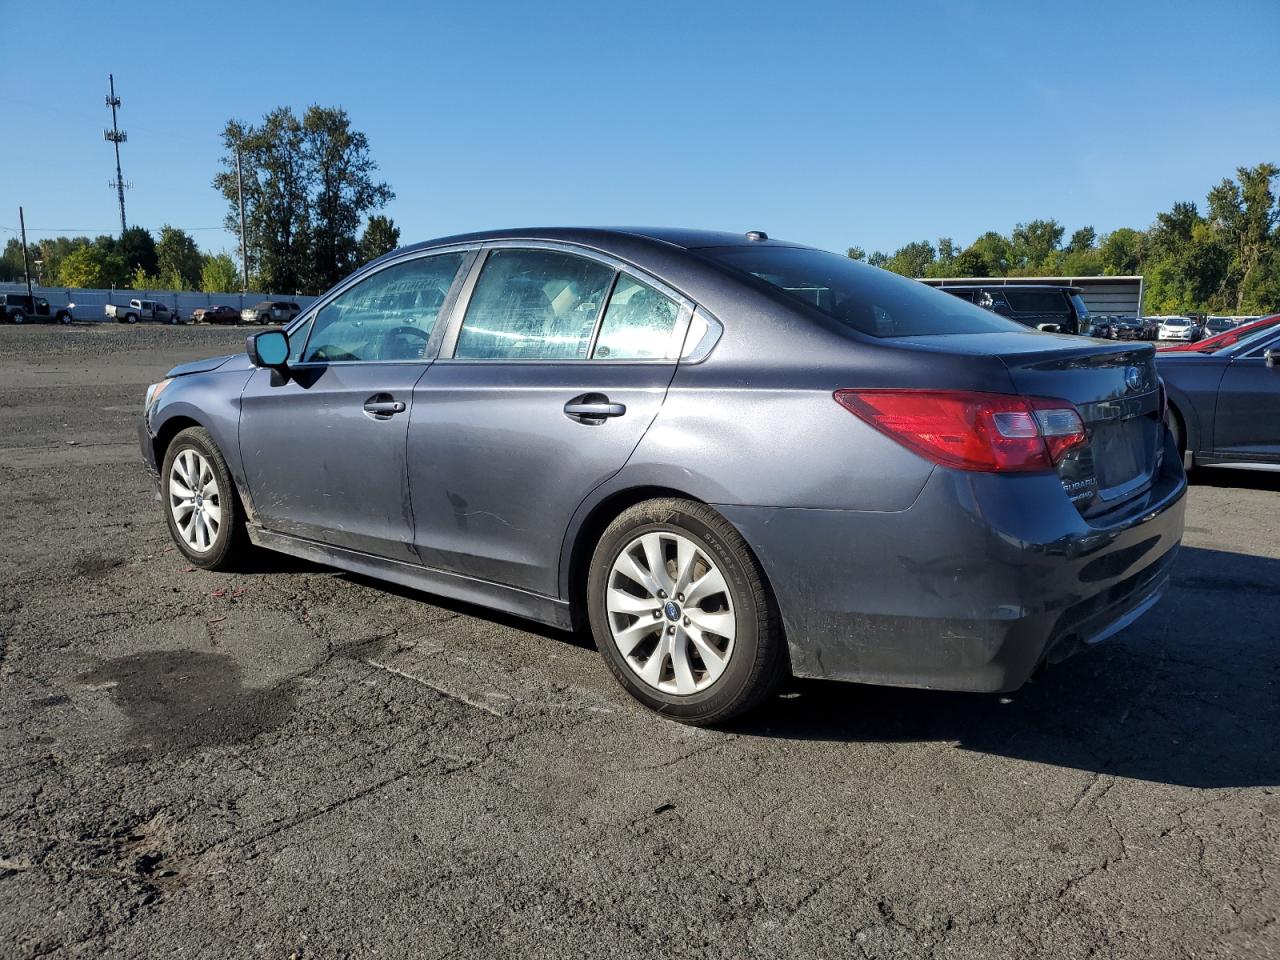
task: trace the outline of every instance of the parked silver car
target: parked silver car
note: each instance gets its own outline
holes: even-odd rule
[[[250,543],[568,628],[588,624],[614,677],[642,703],[684,722],[720,722],[761,701],[785,674],[970,691],[1013,690],[1046,664],[1119,631],[1158,601],[1182,533],[1185,478],[1168,432],[1150,344],[1103,342],[1038,331],[928,287],[841,256],[765,237],[679,230],[508,230],[456,237],[403,249],[370,264],[323,296],[288,328],[251,335],[245,354],[182,365],[149,389],[139,433],[144,457],[159,480],[166,523],[188,561],[215,570],[237,563]]]

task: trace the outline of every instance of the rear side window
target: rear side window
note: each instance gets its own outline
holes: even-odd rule
[[[315,317],[312,332],[304,352],[304,362],[371,362],[421,359],[447,293],[464,258],[463,253],[449,253],[402,262],[380,270],[348,289],[324,306]]]
[[[607,306],[593,354],[594,359],[659,359],[673,354],[671,340],[679,313],[679,304],[649,286],[624,274],[619,276]]]
[[[1039,291],[1035,290],[1018,290],[1010,289],[1005,291],[1008,302],[1013,311],[1027,313],[1064,313],[1068,312],[1066,300],[1063,292],[1056,290]]]
[[[695,252],[737,272],[753,276],[781,290],[794,299],[813,306],[859,332],[878,337],[893,337],[1026,330],[1016,323],[921,283],[829,252],[804,248],[753,246],[703,248]]]
[[[489,252],[466,312],[454,353],[456,359],[586,359],[593,330],[614,277],[614,271],[603,264],[574,255],[546,250],[499,249]]]

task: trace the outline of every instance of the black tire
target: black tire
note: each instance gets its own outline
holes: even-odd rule
[[[720,724],[757,706],[774,691],[787,669],[784,635],[776,605],[759,566],[743,538],[729,522],[705,504],[682,499],[666,498],[644,501],[625,510],[605,529],[592,556],[587,585],[588,614],[595,642],[616,680],[637,700],[660,714],[689,725]],[[641,680],[615,645],[610,627],[605,595],[613,565],[628,544],[647,532],[673,531],[689,540],[718,566],[725,579],[734,612],[735,638],[724,672],[703,690],[684,695],[664,692]]]
[[[1187,438],[1185,425],[1176,407],[1171,405],[1168,411],[1166,421],[1176,449],[1184,464],[1187,462],[1186,449]]]
[[[19,310],[13,312],[10,316],[12,322],[17,325],[23,324],[25,321],[25,314]]]
[[[126,314],[124,323],[125,322],[128,324],[137,324],[139,317],[135,314],[129,313],[131,314]]]
[[[63,325],[67,325],[71,324],[73,318],[69,312],[64,311],[58,313],[56,317],[57,322]]]
[[[245,528],[245,515],[224,458],[209,432],[204,427],[190,427],[178,433],[167,447],[161,470],[161,491],[166,521],[172,540],[190,563],[206,569],[215,570],[235,569],[252,549]],[[202,551],[192,549],[178,528],[169,491],[169,484],[175,460],[185,450],[194,450],[208,462],[217,480],[222,518],[209,549]]]

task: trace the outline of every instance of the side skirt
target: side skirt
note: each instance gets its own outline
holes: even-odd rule
[[[247,527],[250,540],[256,546],[367,576],[396,583],[413,589],[502,611],[566,630],[572,629],[570,606],[564,601],[485,581],[274,532],[251,523]]]

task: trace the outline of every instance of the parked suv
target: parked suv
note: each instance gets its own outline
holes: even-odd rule
[[[243,322],[264,324],[268,323],[283,324],[290,322],[301,312],[301,307],[296,302],[286,301],[264,301],[254,306],[243,310],[240,315]]]
[[[1082,291],[1075,286],[1023,285],[984,285],[943,286],[938,288],[945,292],[1029,326],[1050,332],[1077,334],[1088,334],[1090,327],[1089,311],[1080,295]]]
[[[71,310],[74,305],[55,308],[43,297],[29,297],[23,294],[4,294],[0,301],[0,319],[20,325],[30,319],[36,319],[47,322],[54,321],[64,324],[69,324],[73,318]]]

